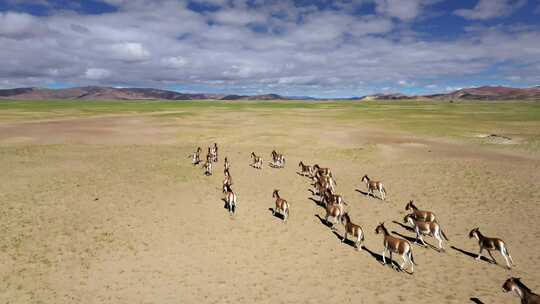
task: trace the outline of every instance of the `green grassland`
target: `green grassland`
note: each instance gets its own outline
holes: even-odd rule
[[[519,139],[519,147],[527,150],[536,151],[540,150],[540,102],[434,102],[410,100],[404,101],[233,101],[214,101],[210,100],[194,101],[13,101],[5,100],[0,102],[0,123],[112,115],[147,114],[159,117],[193,118],[195,124],[197,115],[225,112],[249,112],[256,116],[265,117],[274,116],[289,120],[300,119],[305,121],[312,118],[323,123],[339,123],[346,124],[365,123],[385,129],[394,129],[427,136],[442,137],[481,142],[477,139],[476,135],[497,133]]]

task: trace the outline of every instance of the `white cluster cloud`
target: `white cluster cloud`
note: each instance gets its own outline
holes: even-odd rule
[[[46,30],[46,25],[41,23],[41,22],[32,16],[24,13],[10,12],[3,12],[5,13],[0,12],[0,36],[12,38],[17,39],[27,38],[39,35],[40,34],[45,34]]]
[[[475,7],[471,9],[460,9],[455,11],[455,14],[463,17],[467,19],[472,19],[485,20],[508,15],[517,9],[521,7],[527,3],[527,0],[479,0]]]
[[[185,0],[104,0],[118,9],[114,12],[94,15],[81,15],[74,12],[64,11],[41,17],[12,12],[0,12],[0,58],[4,59],[0,69],[0,86],[41,86],[54,82],[82,85],[90,84],[165,87],[181,85],[244,93],[266,92],[346,95],[361,94],[386,87],[390,90],[418,86],[434,89],[437,82],[449,78],[473,77],[497,65],[503,78],[516,79],[528,83],[540,83],[540,33],[531,27],[470,27],[462,35],[450,40],[432,40],[411,29],[410,24],[440,0],[354,0],[335,2],[332,9],[322,10],[313,5],[301,6],[286,0],[251,1],[251,7],[243,0],[197,0],[202,4],[215,6],[216,10],[200,12],[192,11]],[[353,13],[365,5],[375,5],[375,14],[359,15]],[[483,11],[481,0],[472,11]],[[501,1],[507,4],[517,1]]]
[[[99,80],[104,79],[108,77],[112,74],[109,70],[100,68],[88,68],[85,73],[85,77],[90,80]]]
[[[420,14],[422,6],[422,1],[418,0],[403,1],[401,0],[376,0],[376,8],[377,12],[384,14],[404,20],[410,20],[416,18]]]

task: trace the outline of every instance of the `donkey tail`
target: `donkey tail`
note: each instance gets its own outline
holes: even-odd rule
[[[441,228],[441,233],[443,237],[446,241],[449,241],[448,237],[447,237],[442,229]]]
[[[415,265],[419,265],[415,262],[412,250],[410,250],[410,252],[411,262]]]

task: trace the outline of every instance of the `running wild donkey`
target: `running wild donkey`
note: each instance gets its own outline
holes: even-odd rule
[[[300,174],[303,176],[307,176],[309,177],[313,176],[313,167],[309,165],[304,164],[303,161],[300,161],[299,166],[301,170]]]
[[[207,156],[207,160],[206,161],[203,165],[203,167],[205,170],[204,174],[207,176],[213,175],[212,174],[212,161],[210,157],[211,156]]]
[[[502,287],[504,292],[515,292],[517,296],[521,299],[521,304],[540,304],[540,296],[534,293],[518,278],[511,277],[505,281]]]
[[[404,217],[403,223],[408,223],[412,225],[416,233],[416,239],[415,244],[420,240],[423,246],[427,246],[422,236],[424,235],[431,236],[438,240],[438,251],[444,251],[443,244],[443,237],[447,242],[448,239],[438,223],[436,222],[431,222],[419,220],[416,220],[412,214],[409,214]]]
[[[340,195],[339,195],[334,199],[326,201],[326,210],[325,221],[327,224],[331,224],[331,225],[330,229],[335,230],[335,222],[341,222],[345,211],[344,203]],[[329,217],[330,218],[334,219],[334,221],[329,221]]]
[[[192,163],[193,165],[197,165],[201,162],[200,158],[200,154],[202,151],[201,147],[198,147],[196,151],[192,154],[188,156],[188,158],[192,158]]]
[[[274,189],[272,197],[276,199],[275,203],[275,207],[273,210],[273,214],[274,216],[276,212],[279,212],[283,217],[283,222],[287,221],[289,214],[289,206],[288,202],[280,197],[278,188],[275,191]]]
[[[225,157],[224,160],[224,168],[225,170],[229,170],[230,166],[230,162],[229,162],[227,157]]]
[[[349,213],[344,213],[342,217],[341,218],[341,222],[344,227],[345,231],[344,235],[341,241],[342,243],[346,241],[347,239],[347,235],[350,233],[353,237],[357,237],[356,238],[355,246],[357,250],[360,250],[362,242],[364,241],[364,234],[362,229],[359,225],[352,223],[352,222],[348,214]]]
[[[434,213],[430,211],[419,210],[414,204],[412,200],[411,199],[407,205],[406,204],[405,210],[408,211],[412,209],[412,215],[415,220],[425,221],[429,222],[433,222],[436,221],[436,217]]]
[[[374,197],[374,190],[378,190],[380,194],[380,198],[383,200],[387,199],[386,198],[386,190],[383,185],[381,181],[373,181],[366,175],[364,175],[361,182],[365,182],[367,186],[368,194],[370,194]]]
[[[386,264],[386,260],[385,257],[386,251],[390,251],[390,259],[392,264],[392,253],[396,253],[402,256],[404,262],[399,266],[402,271],[406,263],[411,264],[411,273],[415,272],[414,271],[414,264],[416,264],[413,257],[411,244],[406,240],[401,239],[395,237],[390,234],[384,225],[384,223],[380,223],[375,229],[375,233],[378,234],[383,233],[383,239],[384,249],[382,253],[383,260],[383,264]],[[393,269],[394,267],[393,263],[392,265]]]
[[[284,155],[279,153],[274,150],[271,153],[272,161],[271,166],[278,168],[284,168],[286,161]]]
[[[257,169],[262,169],[263,163],[263,158],[259,156],[257,156],[253,151],[251,154],[252,159],[252,163],[251,166]]]
[[[513,264],[514,265],[512,258],[509,253],[505,244],[501,239],[497,238],[486,237],[480,232],[478,227],[471,230],[468,237],[478,239],[480,250],[477,256],[476,260],[480,260],[482,252],[485,248],[487,250],[494,263],[497,263],[491,252],[493,250],[499,251],[504,258],[506,263],[509,270]]]
[[[211,147],[212,160],[214,162],[218,162],[218,148],[217,143],[215,143],[214,142],[213,147]]]
[[[234,215],[236,211],[237,200],[237,196],[236,195],[232,190],[230,185],[229,185],[224,189],[225,193],[225,197],[226,207],[228,208],[230,215]]]
[[[227,191],[228,188],[229,190],[231,185],[232,187],[232,183],[233,184],[231,175],[228,169],[225,169],[224,172],[225,177],[223,181],[223,192],[226,193]]]

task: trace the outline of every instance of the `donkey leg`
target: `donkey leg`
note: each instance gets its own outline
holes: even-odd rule
[[[498,264],[496,260],[493,255],[492,256],[491,250],[487,250],[489,255],[495,264]]]
[[[421,238],[421,235],[418,228],[415,225],[415,231],[416,235],[415,244],[418,244],[418,242]]]
[[[439,246],[438,244],[439,250],[440,251],[444,251],[442,238],[440,234],[440,233],[439,231],[436,235],[436,239],[438,240]]]
[[[514,262],[506,247],[506,246],[503,247],[505,255],[509,258],[511,265],[514,265]]]
[[[411,266],[411,273],[414,272],[414,263],[412,261],[412,251],[409,250],[408,252],[408,256],[409,262]]]
[[[409,262],[407,258],[408,254],[406,251],[402,256],[403,261],[401,265],[399,266],[401,271],[402,269],[403,271],[405,264]]]
[[[426,247],[428,246],[424,239],[423,238],[423,237],[420,233],[420,241],[421,241],[423,246]]]
[[[502,252],[501,253],[504,258],[506,262],[508,270],[509,269],[511,269],[511,263],[510,265],[509,260],[506,254],[504,254],[504,251]]]
[[[483,251],[483,247],[481,246],[480,245],[480,249],[478,254],[476,258],[474,259],[479,260],[480,260],[482,251]]]

